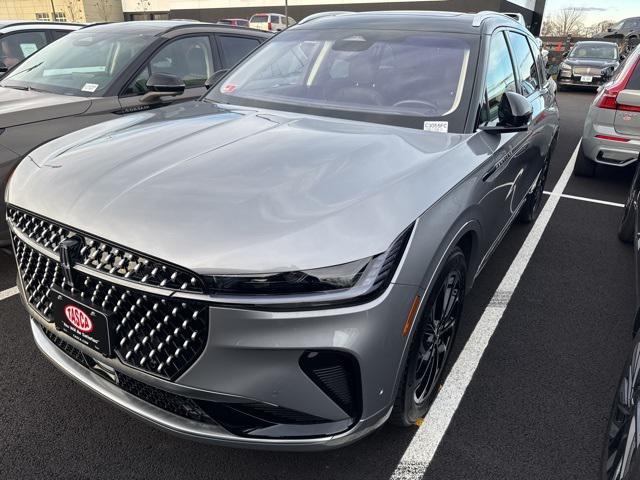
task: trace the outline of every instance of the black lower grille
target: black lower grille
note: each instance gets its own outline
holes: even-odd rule
[[[52,311],[51,288],[55,286],[82,299],[109,316],[109,321],[114,322],[115,340],[113,347],[119,360],[130,366],[169,379],[174,379],[192,365],[202,352],[206,344],[208,329],[208,309],[205,303],[191,300],[187,301],[127,288],[75,271],[75,288],[68,285],[64,279],[60,263],[32,248],[13,234],[14,248],[27,302],[49,321],[53,322]]]
[[[352,356],[343,352],[329,351],[307,351],[300,359],[300,366],[307,376],[352,418],[358,417],[361,407],[360,383],[359,367],[356,359]]]
[[[274,425],[282,424],[291,425],[313,425],[326,423],[327,420],[297,411],[273,405],[256,402],[248,403],[223,403],[191,398],[166,391],[137,380],[121,372],[115,372],[117,386],[134,396],[165,411],[184,418],[208,424],[218,424],[235,434],[243,436],[261,436],[252,434]],[[83,366],[90,369],[96,364],[95,360],[44,327],[42,327],[43,333],[63,352]]]

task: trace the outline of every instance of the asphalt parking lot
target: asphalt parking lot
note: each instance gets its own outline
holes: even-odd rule
[[[430,429],[429,416],[414,441],[417,429],[400,429],[388,425],[357,444],[343,449],[319,453],[281,453],[225,449],[181,440],[137,421],[75,384],[46,361],[32,342],[28,321],[16,294],[3,298],[3,293],[15,285],[15,267],[8,251],[0,253],[0,479],[65,478],[314,479],[369,479],[412,478],[439,479],[598,479],[605,429],[611,401],[631,340],[634,303],[633,248],[617,241],[616,228],[624,203],[633,170],[601,170],[597,179],[570,178],[563,194],[610,203],[596,203],[575,198],[555,197],[558,203],[492,335],[477,367],[467,372],[472,378],[459,404],[442,406],[453,416],[444,435]],[[450,365],[471,346],[472,334],[532,228],[515,224],[477,280],[475,288],[466,301],[464,316]],[[561,135],[553,160],[546,190],[552,192],[578,144],[586,111],[594,95],[589,92],[560,92]],[[408,448],[419,452],[436,446],[435,455],[409,469],[398,468]]]

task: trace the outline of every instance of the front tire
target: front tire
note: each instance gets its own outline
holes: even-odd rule
[[[393,424],[401,426],[412,426],[425,415],[434,398],[455,338],[464,300],[467,265],[465,255],[460,248],[456,247],[449,256],[427,300],[414,334],[390,420]]]
[[[592,160],[586,157],[584,153],[582,145],[581,145],[578,152],[575,163],[573,172],[575,176],[592,177],[595,175],[596,169],[596,163]]]

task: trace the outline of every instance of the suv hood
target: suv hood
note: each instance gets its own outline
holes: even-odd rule
[[[588,58],[574,59],[566,58],[564,61],[565,64],[575,67],[590,67],[605,68],[611,66],[616,66],[620,63],[616,60],[604,59],[594,59]]]
[[[224,108],[204,102],[193,102],[125,117],[81,130],[60,138],[34,151],[17,169],[7,189],[8,202],[96,236],[202,273],[260,273],[326,267],[384,252],[400,232],[486,158],[489,148],[482,141],[470,148],[467,135],[434,133],[404,128],[279,112]]]
[[[21,90],[0,86],[0,129],[34,122],[82,114],[91,106],[91,99],[84,97],[79,97],[55,94],[31,90]]]

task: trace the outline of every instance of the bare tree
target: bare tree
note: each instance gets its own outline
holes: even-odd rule
[[[110,17],[110,13],[113,7],[112,0],[97,0],[95,5],[99,13],[102,20],[108,21]]]
[[[64,4],[66,11],[68,14],[67,18],[73,22],[82,21],[82,5],[81,0],[66,0]]]
[[[560,10],[555,14],[546,20],[543,26],[543,35],[554,36],[558,36],[579,35],[584,32],[585,27],[583,22],[584,18],[584,12],[582,9],[575,7],[568,7]]]

